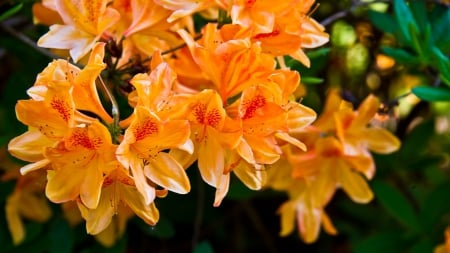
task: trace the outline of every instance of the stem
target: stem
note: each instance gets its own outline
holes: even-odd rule
[[[255,229],[260,235],[262,239],[261,241],[265,246],[267,250],[267,252],[272,253],[278,253],[277,247],[276,246],[270,233],[264,225],[264,223],[255,209],[248,201],[240,201],[240,205],[245,213],[247,214],[247,216],[252,223]]]
[[[204,205],[205,197],[205,193],[204,184],[201,178],[201,176],[199,172],[198,171],[197,176],[198,194],[197,204],[196,208],[197,210],[194,222],[193,234],[192,239],[192,248],[194,249],[197,244],[200,233],[201,224],[202,224]]]
[[[120,118],[120,113],[118,104],[115,98],[110,90],[104,82],[101,76],[99,76],[97,80],[98,80],[97,84],[100,84],[101,90],[106,96],[105,96],[109,101],[111,104],[111,111],[113,119],[112,130],[111,128],[112,132],[113,141],[117,143],[119,143],[118,136],[120,133],[120,128],[119,124]]]
[[[320,22],[321,25],[326,26],[327,26],[337,20],[343,18],[353,11],[358,7],[364,6],[379,2],[384,3],[389,3],[392,1],[388,0],[381,0],[370,2],[362,2],[359,0],[353,0],[351,5],[350,8],[337,12]]]
[[[46,56],[51,59],[58,59],[62,57],[60,57],[51,53],[51,52],[43,48],[37,46],[36,42],[32,40],[28,37],[21,33],[16,30],[10,25],[5,24],[5,22],[0,22],[0,28],[19,40],[23,42],[25,44],[31,47],[40,53]]]

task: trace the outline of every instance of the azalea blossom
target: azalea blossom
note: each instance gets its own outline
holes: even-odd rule
[[[152,203],[156,195],[156,185],[178,193],[187,193],[190,189],[190,184],[183,167],[169,154],[163,151],[168,149],[177,148],[192,152],[192,144],[189,139],[190,131],[188,121],[184,120],[162,120],[154,113],[145,107],[139,106],[135,108],[134,118],[130,125],[125,132],[123,140],[120,144],[116,152],[116,157],[124,167],[130,170],[138,190],[143,195],[146,204]],[[151,180],[152,184],[146,181]]]
[[[342,188],[353,201],[359,203],[366,203],[372,200],[373,194],[366,181],[374,176],[375,164],[369,151],[380,153],[389,153],[399,149],[400,143],[396,137],[385,129],[370,126],[369,122],[375,116],[380,104],[379,100],[371,95],[364,100],[357,110],[353,110],[351,106],[340,97],[335,89],[329,93],[323,112],[316,122],[299,130],[294,135],[308,147],[306,152],[300,150],[291,144],[283,147],[283,158],[276,162],[268,172],[268,186],[288,192],[290,197],[289,201],[282,205],[280,211],[282,222],[282,235],[286,235],[293,231],[292,220],[297,219],[300,236],[306,242],[311,243],[316,240],[322,223],[327,232],[333,234],[337,233],[323,209],[329,202],[337,189]],[[292,178],[283,183],[279,182],[285,178],[280,176],[283,175]]]
[[[105,0],[92,1],[86,0],[81,1],[61,0],[54,0],[56,10],[64,22],[64,24],[55,24],[50,27],[50,31],[39,39],[38,44],[40,47],[60,49],[68,49],[73,60],[77,62],[92,49],[95,43],[103,36],[105,31],[117,22],[121,15],[114,9],[106,5],[109,2]]]

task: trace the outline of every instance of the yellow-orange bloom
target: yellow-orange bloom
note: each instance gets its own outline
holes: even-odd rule
[[[44,35],[39,39],[38,44],[41,47],[60,49],[68,49],[73,60],[76,62],[90,51],[105,31],[117,22],[120,17],[119,13],[114,9],[107,6],[108,0],[97,0],[93,1],[89,0],[76,1],[68,0],[55,0],[56,9],[65,24],[63,25],[55,24],[50,27],[50,31]]]
[[[125,132],[124,137],[117,150],[116,157],[124,167],[130,170],[138,190],[143,195],[146,204],[152,203],[155,197],[155,184],[172,191],[183,194],[190,190],[190,184],[183,167],[168,153],[163,151],[174,148],[182,149],[192,153],[192,143],[189,139],[190,131],[188,120],[162,120],[154,113],[145,107],[141,106],[137,106],[134,113],[134,117],[130,125]],[[151,180],[151,184],[147,183],[147,179]]]
[[[84,219],[86,220],[86,229],[89,234],[98,235],[100,240],[105,244],[109,244],[115,238],[124,232],[126,222],[134,213],[150,225],[155,225],[159,218],[159,213],[153,201],[147,204],[144,198],[135,187],[134,180],[122,166],[116,164],[115,168],[107,172],[103,185],[98,207],[94,209],[87,208],[82,202],[78,202],[78,206]],[[118,230],[115,230],[111,225],[117,222]],[[107,235],[111,235],[115,235],[111,238],[103,238]],[[113,221],[115,214],[118,217]]]
[[[248,87],[254,85],[258,77],[266,74],[275,68],[275,62],[272,56],[261,53],[261,47],[257,44],[252,44],[249,39],[233,39],[233,31],[225,30],[218,30],[216,24],[208,23],[204,29],[204,33],[201,40],[197,42],[183,30],[179,31],[180,34],[186,42],[191,51],[194,59],[204,74],[207,79],[211,80],[225,104],[227,104],[229,99],[238,94]]]
[[[225,172],[225,155],[227,150],[231,150],[237,147],[240,138],[242,134],[241,126],[239,121],[234,121],[228,117],[222,105],[223,103],[218,93],[213,90],[205,90],[192,96],[187,105],[187,119],[189,120],[191,128],[191,139],[193,140],[195,147],[194,155],[191,160],[192,162],[197,159],[200,172],[204,181],[210,185],[216,188],[216,193],[214,206],[218,206],[228,191],[230,177],[229,172]]]
[[[87,126],[82,126],[70,129],[69,134],[65,137],[64,141],[59,143],[55,148],[47,148],[44,154],[51,163],[52,170],[48,170],[48,180],[46,188],[46,194],[49,199],[56,203],[66,202],[80,198],[84,205],[90,208],[96,208],[99,202],[101,188],[104,178],[103,173],[108,169],[109,163],[114,160],[114,152],[116,147],[112,143],[111,137],[106,127],[95,121]]]

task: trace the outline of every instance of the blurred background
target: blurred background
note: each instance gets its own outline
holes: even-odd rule
[[[213,207],[214,189],[203,183],[197,170],[188,170],[192,191],[186,195],[169,194],[166,198],[155,200],[161,215],[160,223],[151,228],[137,218],[131,219],[124,235],[108,248],[86,233],[84,223],[76,222],[61,211],[62,206],[48,202],[39,188],[43,183],[36,182],[36,189],[19,189],[22,185],[18,170],[24,163],[11,157],[6,150],[7,142],[27,130],[15,117],[14,107],[18,99],[27,99],[26,90],[34,83],[36,76],[52,60],[46,50],[37,48],[35,41],[49,30],[47,26],[33,24],[32,10],[33,0],[15,1],[0,1],[0,232],[1,252],[50,252],[54,253],[85,252],[173,252],[218,253],[261,252],[276,253],[287,252],[376,253],[405,252],[418,253],[433,252],[436,246],[445,243],[444,230],[450,223],[450,60],[450,11],[447,1],[348,1],[320,0],[312,16],[324,25],[330,36],[330,42],[321,48],[306,52],[311,60],[311,68],[306,68],[296,61],[286,58],[287,65],[300,72],[305,94],[302,103],[320,113],[323,107],[326,91],[333,87],[339,87],[345,99],[357,106],[369,94],[374,94],[382,100],[383,105],[374,122],[392,131],[402,142],[401,150],[389,155],[375,155],[377,173],[370,183],[376,198],[367,205],[355,204],[340,190],[326,209],[339,232],[335,237],[322,233],[315,243],[308,245],[302,242],[297,233],[284,237],[279,237],[280,221],[277,210],[287,198],[286,194],[270,190],[251,191],[235,178],[231,181],[230,191],[220,207]],[[14,194],[26,233],[25,241],[14,246],[6,220],[6,201]],[[29,208],[43,204],[48,208],[39,212]]]

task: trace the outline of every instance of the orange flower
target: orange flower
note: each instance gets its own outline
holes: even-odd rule
[[[117,158],[123,166],[131,171],[138,191],[143,195],[146,204],[150,204],[155,198],[155,186],[148,183],[147,178],[153,183],[161,186],[171,191],[183,194],[188,192],[190,189],[189,181],[183,167],[169,154],[163,151],[169,149],[176,148],[185,150],[191,153],[193,148],[190,140],[188,139],[190,134],[189,123],[184,120],[162,120],[154,113],[145,107],[141,106],[137,106],[134,113],[135,115],[130,125],[125,132],[124,137],[117,150],[116,154]]]
[[[108,167],[110,162],[114,160],[114,155],[115,147],[112,143],[111,136],[106,127],[95,121],[88,126],[72,128],[66,138],[54,148],[47,148],[44,154],[50,161],[52,170],[48,170],[48,182],[46,188],[46,194],[49,199],[56,203],[60,203],[74,200],[79,197],[85,206],[95,209],[98,204],[102,185],[104,179],[103,174]]]
[[[157,4],[153,1],[139,0],[115,0],[113,3],[113,7],[119,11],[121,15],[121,19],[120,22],[124,23],[123,25],[127,27],[123,34],[126,38],[133,34],[153,26],[158,26],[158,23],[166,23],[165,20],[170,14],[170,11],[165,9],[161,6]]]
[[[195,61],[203,72],[206,78],[210,79],[226,105],[229,99],[238,94],[248,87],[255,84],[257,78],[273,70],[275,66],[275,62],[272,56],[261,53],[261,47],[257,44],[253,44],[247,39],[238,39],[232,40],[234,31],[228,30],[217,30],[217,25],[209,23],[204,29],[204,34],[201,40],[197,42],[183,30],[178,31],[186,42],[191,51]]]
[[[73,60],[76,62],[93,48],[95,42],[102,36],[105,31],[117,22],[120,16],[118,12],[112,8],[107,6],[108,0],[97,0],[93,1],[87,0],[78,1],[64,0],[55,0],[56,10],[64,21],[64,25],[55,24],[50,27],[50,31],[44,35],[39,39],[38,44],[41,47],[61,49],[68,49]]]
[[[194,14],[196,12],[200,12],[213,7],[216,7],[217,5],[215,0],[187,0],[189,1],[183,0],[184,1],[176,0],[155,0],[156,3],[160,5],[169,10],[172,10],[173,12],[167,20],[168,22],[172,22],[183,17]]]
[[[36,172],[30,173],[24,176],[17,175],[17,181],[13,193],[7,197],[5,207],[6,219],[13,241],[15,245],[20,244],[25,239],[26,233],[22,218],[42,223],[47,221],[51,217],[52,212],[48,202],[42,193],[45,183],[45,172],[43,171]],[[2,181],[8,179],[4,174]]]
[[[135,213],[149,225],[155,225],[159,218],[159,213],[154,203],[155,202],[147,203],[143,197],[136,188],[134,184],[134,179],[130,177],[126,170],[120,165],[116,164],[115,168],[107,172],[103,185],[98,207],[94,209],[89,209],[79,201],[78,206],[84,219],[86,220],[86,229],[89,234],[97,235],[102,243],[108,245],[125,232],[126,221]],[[115,222],[116,223],[118,230],[114,229]],[[114,215],[117,215],[117,219],[113,220]],[[106,235],[113,236],[109,238],[105,238]],[[159,191],[157,194],[160,195]]]
[[[240,30],[238,34],[238,38],[251,38],[252,42],[260,42],[263,51],[272,55],[277,56],[289,55],[309,67],[310,63],[309,59],[303,51],[304,48],[313,48],[321,46],[327,42],[329,38],[328,34],[324,32],[324,27],[313,19],[309,17],[309,12],[314,0],[298,1],[299,0],[284,1],[275,5],[270,1],[251,1],[235,0],[233,1],[224,1],[230,10],[230,15],[232,19],[232,23],[240,26]]]
[[[327,232],[333,234],[337,232],[332,225],[330,219],[324,214],[323,209],[331,199],[337,188],[342,188],[352,200],[358,203],[367,203],[373,198],[373,194],[366,181],[372,178],[375,170],[375,165],[369,150],[382,153],[392,152],[399,148],[399,140],[385,129],[369,127],[369,122],[375,115],[379,107],[379,101],[370,95],[361,105],[357,111],[353,111],[351,105],[340,98],[336,91],[331,91],[328,97],[322,114],[312,126],[297,129],[295,136],[307,144],[308,151],[304,152],[290,144],[283,148],[284,157],[268,168],[268,185],[278,190],[286,190],[290,195],[290,200],[280,208],[282,219],[282,236],[289,233],[294,229],[292,223],[296,216],[300,234],[305,242],[314,242],[317,238],[321,223]],[[295,124],[291,124],[295,130]],[[291,180],[286,180],[287,176]]]
[[[187,110],[187,117],[191,126],[191,138],[194,142],[195,148],[195,152],[191,162],[198,158],[198,166],[203,180],[210,185],[216,188],[216,193],[214,206],[218,206],[228,191],[230,175],[225,170],[225,158],[226,152],[237,147],[240,138],[242,134],[240,123],[229,118],[222,106],[223,102],[220,98],[219,94],[212,90],[205,90],[193,96],[188,103]]]

